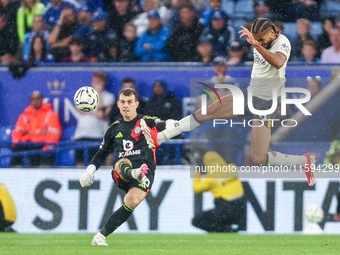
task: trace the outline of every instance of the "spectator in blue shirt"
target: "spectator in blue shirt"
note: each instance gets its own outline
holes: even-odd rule
[[[211,0],[209,1],[210,7],[210,9],[205,10],[202,14],[200,21],[202,23],[206,26],[208,26],[210,24],[210,20],[214,12],[215,11],[220,9],[222,4],[221,0]]]
[[[108,27],[108,15],[105,11],[101,10],[95,12],[92,17],[92,25],[90,26],[90,30],[86,36],[87,41],[86,44],[86,49],[85,51],[88,57],[96,57],[100,54],[99,53],[103,51],[105,43],[106,38],[117,38],[117,36],[114,30],[113,29]]]
[[[63,0],[51,0],[51,2],[47,4],[44,14],[45,23],[51,27],[53,29],[57,24],[60,17],[62,11],[65,7],[69,6],[73,7],[75,13],[77,14],[80,10],[80,6],[77,2],[73,1],[72,2]]]
[[[50,48],[49,44],[46,43],[49,35],[49,32],[46,30],[44,30],[44,19],[42,15],[35,15],[33,21],[33,26],[32,24],[33,31],[25,34],[23,48],[23,60],[26,61],[27,61],[28,55],[29,57],[31,47],[30,46],[32,42],[32,39],[37,35],[41,35],[44,40],[46,44],[46,52],[49,53],[50,53]]]
[[[135,55],[141,59],[141,61],[169,61],[170,56],[166,49],[167,42],[171,33],[170,28],[162,26],[162,22],[158,11],[154,9],[148,12],[149,26],[148,30],[138,39],[135,50]]]
[[[222,10],[216,10],[218,11],[214,11],[210,21],[210,25],[204,29],[204,30],[201,36],[206,38],[209,40],[213,47],[213,51],[217,53],[222,56],[227,56],[228,54],[228,50],[230,45],[235,39],[235,33],[234,29],[230,26],[229,27],[227,21],[227,17],[225,14]]]

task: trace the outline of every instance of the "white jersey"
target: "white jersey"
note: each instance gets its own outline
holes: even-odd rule
[[[91,114],[81,114],[81,115],[77,121],[77,124],[74,136],[73,137],[74,140],[82,138],[85,138],[102,139],[103,135],[105,131],[109,125],[109,121],[107,120],[98,119],[95,115]],[[111,93],[105,90],[106,91],[101,92],[100,99],[105,107],[110,106],[115,102],[115,96]],[[99,109],[97,108],[93,111],[98,111]]]
[[[274,40],[269,51],[273,53],[279,52],[286,56],[286,59],[283,65],[280,69],[277,69],[266,61],[262,55],[254,47],[253,57],[254,55],[254,62],[251,75],[251,79],[249,88],[251,88],[253,96],[255,96],[261,99],[268,100],[272,100],[272,92],[274,87],[276,87],[278,92],[279,97],[281,93],[281,88],[285,86],[285,82],[286,80],[285,75],[285,71],[290,54],[291,50],[291,45],[289,41],[286,36],[280,34],[277,39]]]

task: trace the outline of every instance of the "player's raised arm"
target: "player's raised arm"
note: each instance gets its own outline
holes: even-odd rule
[[[286,60],[286,56],[280,52],[276,52],[274,53],[268,50],[271,46],[272,42],[277,39],[277,35],[274,27],[271,26],[266,29],[262,30],[260,26],[258,30],[259,31],[254,31],[250,32],[246,27],[241,26],[242,30],[239,31],[240,35],[240,38],[245,37],[248,43],[254,46],[258,52],[262,55],[264,59],[274,67],[279,70],[284,64]]]

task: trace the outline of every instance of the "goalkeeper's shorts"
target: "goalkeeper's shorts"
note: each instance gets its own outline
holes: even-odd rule
[[[144,191],[145,192],[149,193],[151,189],[152,185],[154,181],[154,173],[150,168],[145,176],[149,179],[149,185],[147,186],[144,184],[139,183],[137,180],[130,180],[126,181],[121,178],[120,177],[113,169],[111,173],[111,174],[114,181],[117,187],[125,191],[126,192],[128,192],[130,188],[135,187],[140,189]]]

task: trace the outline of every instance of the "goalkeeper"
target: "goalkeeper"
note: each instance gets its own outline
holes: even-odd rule
[[[155,150],[159,145],[156,138],[158,132],[165,128],[165,123],[160,121],[156,117],[144,116],[137,113],[137,108],[139,104],[137,92],[130,88],[126,88],[119,92],[117,105],[123,118],[112,123],[105,132],[103,138],[100,148],[94,156],[86,170],[79,180],[82,187],[86,187],[93,184],[94,173],[102,164],[114,145],[119,159],[112,172],[112,177],[116,185],[121,189],[127,192],[123,200],[123,204],[119,209],[115,211],[106,224],[94,237],[91,244],[94,245],[108,245],[105,238],[114,231],[129,218],[134,210],[144,199],[152,187],[156,165]]]
[[[211,191],[215,199],[215,208],[211,210],[201,212],[195,215],[191,223],[196,227],[200,228],[209,232],[237,232],[239,228],[232,228],[232,225],[238,225],[246,213],[246,200],[244,196],[244,191],[242,183],[238,178],[237,173],[231,171],[229,172],[220,172],[206,173],[205,178],[200,180],[201,174],[200,172],[196,172],[193,181],[193,189],[195,193],[202,193],[207,191]],[[210,151],[205,154],[203,158],[203,163],[207,168],[216,166],[227,167],[226,169],[237,169],[234,167],[228,167],[227,162],[216,152]]]

